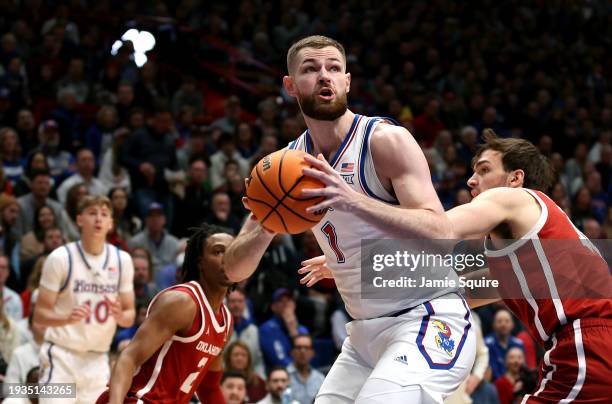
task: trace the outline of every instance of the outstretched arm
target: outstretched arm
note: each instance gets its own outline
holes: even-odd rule
[[[135,370],[147,360],[167,341],[177,332],[187,330],[191,327],[196,314],[196,304],[186,293],[175,291],[168,291],[159,296],[153,305],[147,318],[139,328],[132,340],[119,357],[111,375],[109,395],[110,399],[109,403],[123,403],[132,381]]]
[[[255,271],[262,257],[273,238],[275,234],[263,228],[251,213],[242,228],[239,234],[230,245],[226,251],[224,257],[224,268],[229,280],[233,282],[239,282],[251,276]]]
[[[426,159],[417,143],[407,130],[401,127],[380,124],[372,136],[371,143],[373,160],[376,166],[376,172],[378,176],[389,180],[401,207],[392,206],[366,196],[356,191],[344,182],[342,178],[320,155],[318,160],[306,155],[306,160],[314,167],[304,169],[304,174],[320,179],[327,187],[321,189],[308,189],[303,191],[304,196],[325,196],[326,200],[310,208],[311,211],[332,207],[339,210],[350,212],[378,228],[393,236],[400,238],[449,238],[450,225],[443,213],[443,208],[434,189]]]

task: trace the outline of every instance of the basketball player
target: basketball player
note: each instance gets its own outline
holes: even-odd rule
[[[327,212],[313,231],[335,277],[338,289],[350,314],[355,320],[348,325],[349,333],[341,352],[318,393],[315,403],[412,403],[441,402],[444,396],[453,392],[468,374],[474,361],[475,341],[468,308],[455,287],[441,288],[423,300],[408,296],[403,299],[361,299],[360,243],[363,238],[391,238],[401,226],[393,225],[394,217],[386,229],[379,230],[369,225],[353,212],[335,209]],[[287,93],[296,98],[308,127],[307,131],[289,144],[289,148],[321,155],[344,182],[367,201],[383,200],[385,206],[400,205],[394,209],[401,213],[406,208],[415,208],[431,222],[445,221],[442,206],[434,190],[425,158],[417,143],[405,129],[380,118],[357,115],[347,109],[347,94],[350,89],[351,76],[346,71],[346,59],[343,47],[337,41],[321,36],[312,36],[299,41],[289,49],[287,59],[288,74],[283,80]],[[248,220],[235,241],[228,250],[225,263],[230,280],[237,281],[252,274],[273,236],[254,220]],[[438,320],[447,331],[453,348],[445,352],[435,340],[436,331],[431,328],[422,344],[416,343],[425,318]],[[415,232],[415,237],[431,238],[444,237],[434,225]]]
[[[168,288],[156,295],[149,307],[146,320],[139,328],[131,342],[120,355],[113,370],[109,390],[103,393],[97,403],[188,403],[196,391],[201,403],[225,403],[220,384],[222,376],[222,351],[230,336],[232,316],[223,301],[228,289],[232,284],[226,276],[222,262],[224,254],[233,237],[223,227],[204,225],[189,238],[183,269],[183,279],[186,283]]]
[[[478,276],[490,274],[500,281],[500,288],[513,291],[503,293],[504,302],[525,325],[540,344],[547,349],[540,371],[540,381],[534,393],[524,397],[522,403],[608,403],[610,394],[609,382],[612,378],[612,357],[606,349],[612,337],[612,281],[607,265],[590,242],[573,224],[563,211],[544,192],[552,186],[553,172],[548,162],[530,142],[520,139],[499,139],[492,131],[486,130],[485,142],[477,152],[473,162],[474,173],[468,182],[475,199],[470,203],[448,210],[447,215],[453,238],[487,237],[486,250],[489,268],[478,272]],[[406,210],[403,220],[407,233],[411,232],[413,227],[426,225],[418,211]],[[311,283],[328,274],[321,256],[317,262],[303,268],[302,272],[320,273],[307,281]],[[325,164],[319,164],[319,178],[339,184],[338,179]],[[348,194],[342,203],[350,206],[358,202],[359,195]],[[494,298],[487,300],[477,300],[473,307],[498,300]],[[374,214],[368,217],[372,224],[377,222]],[[515,239],[509,246],[504,240]],[[350,193],[349,189],[344,186],[343,193]],[[579,296],[575,290],[583,290]],[[591,296],[585,290],[594,292]]]
[[[76,383],[76,403],[92,403],[104,389],[109,377],[108,351],[117,326],[130,327],[135,317],[133,285],[133,264],[128,254],[106,243],[106,237],[113,225],[112,207],[108,198],[99,196],[86,196],[79,205],[76,221],[80,229],[81,240],[56,248],[45,261],[40,282],[39,295],[34,314],[34,322],[47,327],[40,353],[41,365],[40,383]],[[40,402],[56,402],[51,399],[40,398]]]

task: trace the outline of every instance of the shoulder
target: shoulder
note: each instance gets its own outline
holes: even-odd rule
[[[195,300],[191,296],[190,294],[183,290],[175,288],[169,290],[163,291],[158,294],[150,309],[151,313],[156,312],[166,313],[174,315],[180,313],[195,315],[197,309]]]
[[[69,249],[69,244],[65,244],[61,246],[52,251],[45,260],[45,265],[47,262],[52,263],[64,263],[68,260],[69,254],[68,247]]]
[[[497,187],[485,191],[475,197],[473,201],[491,201],[505,207],[513,207],[522,206],[527,203],[536,202],[533,198],[525,189],[521,188],[501,187]]]
[[[119,258],[122,263],[131,263],[132,261],[130,254],[125,251],[122,250],[115,246],[110,246],[110,248],[114,249],[116,253],[118,253]]]
[[[396,143],[404,143],[414,141],[414,139],[410,132],[404,127],[392,124],[388,121],[382,120],[375,128],[371,136],[372,136],[371,140],[373,149],[378,146],[382,147],[392,145]]]
[[[495,344],[495,337],[493,335],[489,335],[484,338],[484,341],[487,346],[491,346]]]
[[[419,154],[423,163],[426,164],[423,154],[418,144],[408,130],[403,127],[390,124],[386,122],[381,122],[376,127],[371,136],[370,144],[372,156],[375,162],[377,170],[381,170],[381,174],[388,176],[392,176],[405,171],[412,169],[415,162],[419,162]]]
[[[521,348],[525,347],[524,346],[524,344],[522,340],[514,336],[513,336],[510,338],[512,345],[517,346]]]

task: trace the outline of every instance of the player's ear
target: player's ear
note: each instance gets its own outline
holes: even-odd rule
[[[510,186],[513,187],[519,187],[523,186],[525,174],[523,170],[519,169],[513,171],[510,177]]]
[[[296,92],[294,83],[292,77],[288,75],[287,75],[283,77],[283,85],[290,96],[294,97],[297,95]]]
[[[346,75],[346,93],[350,92],[351,76],[351,74],[347,72]]]

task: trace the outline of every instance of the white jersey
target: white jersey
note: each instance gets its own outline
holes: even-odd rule
[[[421,295],[417,298],[409,296],[408,289],[405,298],[381,299],[361,299],[361,239],[387,239],[391,237],[386,233],[350,213],[333,210],[328,211],[322,219],[312,230],[326,258],[326,263],[332,272],[339,292],[343,299],[348,313],[355,319],[366,319],[380,317],[413,307],[439,296],[454,292],[458,288],[438,288],[425,298]],[[384,188],[377,175],[371,153],[370,142],[371,135],[380,122],[386,122],[385,118],[355,115],[352,125],[340,147],[329,163],[355,191],[391,205],[399,205],[397,198]],[[312,144],[308,129],[287,147],[312,153]]]
[[[45,334],[45,340],[70,350],[81,352],[108,352],[116,329],[116,322],[105,299],[105,295],[111,299],[119,299],[119,293],[133,292],[133,264],[130,255],[109,244],[105,244],[104,252],[97,256],[86,254],[78,240],[60,247],[53,251],[45,261],[40,282],[41,286],[58,293],[54,311],[59,314],[68,316],[76,305],[87,305],[90,309],[90,316],[78,323],[57,327],[48,327]]]

